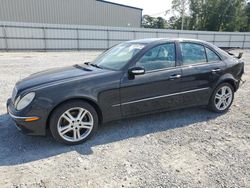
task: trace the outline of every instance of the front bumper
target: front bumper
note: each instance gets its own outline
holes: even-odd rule
[[[11,100],[9,99],[8,98],[7,105],[7,112],[14,121],[18,130],[22,131],[24,134],[31,135],[43,136],[46,135],[46,121],[45,121],[41,118],[37,116],[32,116],[24,114],[20,113],[22,112],[17,112],[14,107]],[[39,118],[38,120],[29,122],[25,121],[30,118]]]

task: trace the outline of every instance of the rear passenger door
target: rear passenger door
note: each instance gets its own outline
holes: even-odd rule
[[[181,65],[182,72],[182,76],[180,84],[182,91],[186,93],[181,100],[183,101],[184,106],[200,105],[207,104],[209,100],[210,95],[212,91],[212,87],[218,80],[222,74],[225,69],[225,63],[221,59],[218,54],[209,47],[199,43],[189,42],[179,42],[181,52],[182,66]]]

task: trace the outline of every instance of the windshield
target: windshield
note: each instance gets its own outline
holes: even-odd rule
[[[119,70],[123,68],[141,49],[146,45],[144,44],[126,43],[122,43],[110,49],[109,50],[98,57],[97,58],[97,59],[93,61],[93,64],[96,65],[101,68],[115,70]]]

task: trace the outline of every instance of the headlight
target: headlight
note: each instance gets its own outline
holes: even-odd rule
[[[33,100],[35,96],[35,93],[33,92],[29,92],[31,93],[26,94],[24,97],[20,98],[20,95],[15,102],[15,107],[17,110],[21,110],[28,106]]]

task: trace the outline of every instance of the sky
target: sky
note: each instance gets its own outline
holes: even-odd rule
[[[164,11],[171,9],[171,4],[172,0],[106,0],[108,1],[117,3],[127,5],[136,7],[144,9],[143,10],[143,15],[146,14],[156,17],[158,16],[162,16],[165,17],[164,15]]]

